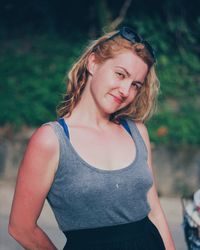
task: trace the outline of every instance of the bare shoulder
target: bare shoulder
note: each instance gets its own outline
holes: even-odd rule
[[[51,168],[53,172],[55,172],[57,167],[59,155],[59,144],[58,139],[53,129],[50,125],[43,125],[35,130],[29,141],[24,157],[22,164],[22,168],[25,165],[27,169],[30,166],[35,168],[33,169],[39,168],[41,169],[47,167],[48,164],[48,169],[50,169]],[[33,162],[35,163],[33,167]]]
[[[31,137],[29,143],[29,147],[35,146],[39,147],[39,148],[50,152],[51,153],[55,152],[58,150],[59,144],[58,139],[53,129],[50,125],[43,125],[35,130],[35,131]]]

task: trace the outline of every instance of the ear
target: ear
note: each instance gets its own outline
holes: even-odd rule
[[[94,53],[91,53],[88,58],[88,61],[87,68],[90,74],[93,75],[95,71],[97,64],[96,60],[95,55]]]

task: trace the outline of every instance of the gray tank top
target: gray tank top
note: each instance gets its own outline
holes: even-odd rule
[[[43,124],[44,125],[49,124],[53,129],[58,138],[60,150],[59,163],[52,185],[47,196],[47,199],[54,213],[60,229],[63,231],[92,228],[128,223],[143,219],[150,211],[150,207],[147,200],[147,193],[153,183],[152,175],[147,163],[147,149],[142,137],[138,129],[133,121],[126,119],[136,147],[136,156],[134,160],[129,166],[116,170],[105,170],[97,168],[89,164],[83,159],[79,155],[74,148],[66,135],[62,126],[56,121]]]

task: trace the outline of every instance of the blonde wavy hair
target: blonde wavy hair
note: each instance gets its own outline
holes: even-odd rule
[[[69,117],[73,110],[80,100],[90,74],[88,70],[88,59],[91,53],[94,53],[96,59],[98,63],[102,63],[109,59],[110,59],[121,53],[125,49],[130,50],[137,55],[147,64],[148,68],[148,72],[145,78],[144,83],[142,87],[138,92],[132,103],[120,110],[110,115],[110,121],[118,123],[120,118],[127,118],[131,119],[135,121],[141,121],[143,122],[147,120],[153,115],[156,110],[156,103],[160,85],[157,76],[156,76],[154,60],[146,47],[141,43],[133,43],[125,39],[119,35],[112,38],[116,31],[106,34],[94,41],[88,46],[83,54],[79,59],[73,66],[69,72],[66,79],[67,86],[67,90],[62,102],[58,105],[57,109],[57,113],[58,117],[62,117],[66,115]]]

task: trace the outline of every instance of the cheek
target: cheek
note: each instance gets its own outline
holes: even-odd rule
[[[129,96],[125,103],[122,104],[124,105],[120,108],[123,108],[127,106],[131,103],[132,103],[135,98],[137,94],[137,93],[135,90],[133,94],[132,92],[130,96],[129,94]]]
[[[115,81],[113,81],[112,77],[111,77],[108,75],[100,75],[99,73],[99,75],[94,78],[93,78],[91,86],[93,90],[94,91],[98,94],[103,94],[104,92],[104,94],[108,92],[112,89],[114,89],[116,84],[115,85]]]
[[[91,88],[94,92],[98,93],[101,89],[102,83],[103,82],[101,78],[97,75],[98,76],[93,77],[92,81],[91,82]]]
[[[129,104],[133,101],[137,94],[137,91],[133,90],[132,93],[131,92],[127,100],[128,104]]]

